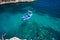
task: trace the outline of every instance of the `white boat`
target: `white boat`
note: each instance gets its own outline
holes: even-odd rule
[[[32,11],[28,10],[28,14],[22,16],[23,21],[24,20],[27,20],[31,18],[32,16]]]
[[[22,18],[23,20],[27,20],[31,18],[32,14],[26,14],[28,15],[24,15]]]

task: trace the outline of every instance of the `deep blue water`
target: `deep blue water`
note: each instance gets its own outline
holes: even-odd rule
[[[22,3],[10,4],[0,5],[0,37],[1,39],[1,35],[5,33],[6,33],[5,39],[6,38],[11,38],[15,36],[23,39],[26,38],[28,39],[31,38],[34,40],[53,40],[52,38],[54,38],[54,40],[58,40],[60,39],[60,0],[37,0],[34,2],[26,3]],[[32,18],[26,21],[22,21],[21,17],[25,14],[29,12],[26,11],[30,10],[34,12],[31,14],[33,14]],[[33,32],[30,32],[31,31]],[[39,36],[39,39],[38,38]]]

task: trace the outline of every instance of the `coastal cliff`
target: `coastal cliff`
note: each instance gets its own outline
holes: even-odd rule
[[[13,3],[24,2],[33,2],[35,0],[0,0],[0,5],[4,4]]]

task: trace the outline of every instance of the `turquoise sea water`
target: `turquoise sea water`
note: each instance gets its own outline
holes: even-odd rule
[[[30,40],[28,39],[39,40],[59,40],[60,38],[60,14],[59,16],[60,13],[58,8],[60,7],[56,8],[55,6],[53,7],[54,6],[50,7],[49,6],[51,5],[47,6],[48,4],[45,5],[45,1],[43,6],[43,2],[41,0],[42,4],[39,2],[38,4],[38,2],[24,3],[8,4],[4,5],[0,5],[0,37],[1,39],[1,35],[5,33],[6,33],[5,37],[4,38],[8,39],[13,37],[17,37],[21,39],[26,39]],[[26,14],[28,14],[28,12],[26,11],[31,10],[33,15],[32,16],[30,19],[24,21],[24,19],[23,21],[21,17]],[[56,13],[57,13],[57,14],[56,15]]]

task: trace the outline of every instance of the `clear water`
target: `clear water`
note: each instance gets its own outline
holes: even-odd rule
[[[53,1],[49,0],[51,1],[45,0],[46,1],[42,0],[38,1],[38,0],[36,2],[26,3],[20,3],[12,4],[0,5],[0,37],[1,39],[1,35],[5,33],[6,33],[5,37],[4,38],[8,39],[13,37],[17,37],[21,39],[27,39],[30,40],[28,39],[39,40],[59,40],[60,36],[60,7],[58,3],[59,3],[59,1],[55,1],[51,0]],[[31,10],[33,15],[32,16],[30,19],[23,21],[21,17],[25,14],[29,13],[26,11]]]

